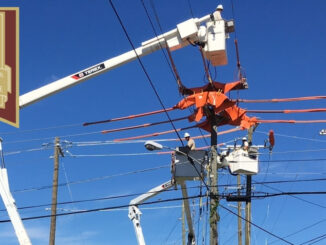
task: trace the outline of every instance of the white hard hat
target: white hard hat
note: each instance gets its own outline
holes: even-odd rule
[[[216,9],[217,10],[223,11],[223,5],[221,4],[219,4]]]
[[[185,139],[187,137],[190,137],[190,135],[187,131],[184,135]]]
[[[242,141],[247,141],[247,139],[248,138],[244,137],[243,136]]]

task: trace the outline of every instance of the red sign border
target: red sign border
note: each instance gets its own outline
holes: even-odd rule
[[[19,7],[0,7],[0,11],[7,11],[5,10],[15,11],[16,13],[16,82],[16,115],[15,119],[16,118],[15,122],[10,121],[6,119],[0,117],[0,121],[1,121],[15,127],[19,128],[19,77],[20,79],[19,74]]]

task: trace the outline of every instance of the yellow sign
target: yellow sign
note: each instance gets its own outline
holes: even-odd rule
[[[19,8],[0,8],[0,121],[7,123],[16,127],[19,127]]]

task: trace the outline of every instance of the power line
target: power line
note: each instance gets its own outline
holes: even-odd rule
[[[236,216],[239,217],[246,222],[248,222],[252,225],[270,235],[278,239],[283,241],[288,244],[294,245],[294,244],[288,241],[281,237],[274,234],[275,233],[270,232],[267,230],[261,227],[246,219],[241,216],[240,216],[236,213],[231,210],[220,204],[219,205],[219,206]]]
[[[150,168],[132,171],[111,175],[99,177],[92,178],[81,180],[73,181],[65,183],[58,184],[58,186],[63,186],[76,184],[80,184],[98,181],[112,178],[116,177],[120,177],[129,175],[134,174],[148,172],[157,170],[170,167],[170,165],[164,165],[153,168]],[[25,192],[32,191],[48,189],[52,189],[52,185],[48,185],[46,186],[36,187],[32,188],[17,190],[13,191],[13,193]]]
[[[309,240],[305,242],[299,244],[299,245],[303,245],[307,244],[310,245],[320,241],[324,239],[326,239],[326,233],[324,234]]]
[[[181,82],[181,79],[174,64],[174,62],[166,40],[165,39],[165,44],[167,48],[168,55],[170,59],[170,62],[169,62],[165,53],[163,50],[160,41],[159,44],[160,46],[164,55],[165,59],[169,66],[170,70],[179,86],[180,86]],[[153,1],[151,0],[150,3],[157,23],[160,29],[161,33],[163,33],[162,25],[161,24]],[[157,38],[158,36],[153,23],[146,7],[143,0],[141,0],[142,4],[147,16],[152,28],[154,33]],[[208,145],[208,144],[205,138],[204,137],[202,130],[199,128],[198,128],[200,133],[203,137],[205,144]],[[188,108],[191,113],[193,114],[194,112],[194,110],[190,108]],[[187,99],[185,98],[187,97],[183,96],[184,99]],[[190,1],[189,4],[190,8],[191,7],[190,5]]]
[[[171,119],[156,89],[148,73],[137,52],[136,51],[135,47],[129,36],[125,27],[114,5],[112,1],[113,0],[109,0],[111,6],[127,38],[134,51],[138,61],[142,69],[156,96],[161,106],[164,110],[167,117],[170,121],[170,122],[182,145],[184,145],[182,140],[179,134],[176,129],[174,124]]]
[[[321,208],[326,208],[326,206],[323,206],[319,204],[312,202],[296,196],[292,195],[290,195],[291,197],[299,200],[310,204],[316,206],[320,207]],[[282,192],[280,189],[266,185],[267,184],[262,184],[266,187],[270,189]],[[255,184],[255,181],[254,182]]]
[[[99,208],[85,210],[73,211],[75,212],[58,213],[54,216],[64,216],[78,214],[96,212],[101,211],[118,209],[125,208],[129,207],[129,204],[125,205],[111,206],[107,207]],[[199,195],[193,195],[195,196],[190,196],[186,198],[182,197],[178,198],[173,198],[169,199],[146,202],[143,203],[138,205],[139,206],[149,205],[153,204],[169,202],[186,200],[198,198],[201,196]],[[294,245],[294,244],[278,236],[259,226],[250,221],[246,220],[246,219],[242,217],[240,218],[244,220],[251,223],[251,225],[252,225],[265,232],[289,244]],[[52,217],[52,215],[39,215],[41,216],[26,217],[21,219],[24,220],[32,220],[46,218]],[[238,216],[236,213],[220,204],[219,205],[219,206],[231,213],[237,216]],[[10,220],[0,220],[0,223],[6,223],[11,222]]]
[[[69,204],[84,203],[89,202],[104,201],[129,197],[137,196],[145,194],[150,192],[142,192],[144,193],[137,193],[121,195],[104,197],[88,199],[76,200],[72,201],[58,202],[57,205],[64,205]],[[257,194],[253,193],[250,198],[260,198],[258,199],[287,195],[285,196],[302,195],[325,195],[326,193],[326,192],[283,192],[279,193],[265,193]],[[20,207],[17,209],[21,210],[37,208],[46,207],[51,205],[49,202],[48,204],[31,205],[31,206]],[[210,197],[215,198],[225,199],[231,195],[229,194],[220,194],[218,195],[214,195]],[[205,195],[207,194],[201,194],[194,196],[194,198],[198,198],[207,196]],[[165,192],[174,192],[180,190],[178,189],[172,189],[168,190],[163,191]],[[189,187],[192,189],[196,188],[200,188],[200,186],[197,186],[193,187]],[[159,193],[162,191],[158,191],[156,192],[151,192],[152,193]],[[4,209],[0,211],[7,211]],[[168,202],[171,199],[167,199]],[[182,187],[180,187],[181,191]]]
[[[289,234],[289,235],[284,236],[283,238],[286,238],[297,234],[308,229],[321,223],[326,221],[326,219],[323,219],[310,225],[306,226],[302,228],[301,229]],[[267,244],[272,244],[278,241],[276,240],[270,242]]]
[[[296,136],[287,135],[283,134],[274,133],[275,136],[279,136],[284,137],[303,140],[307,141],[306,140],[318,142],[326,142],[326,140],[321,140],[309,138],[302,137]],[[268,135],[269,133],[261,131],[255,131],[255,132]]]

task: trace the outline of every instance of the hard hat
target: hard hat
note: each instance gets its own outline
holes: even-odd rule
[[[223,11],[223,5],[221,4],[219,4],[216,9],[216,10]]]
[[[247,139],[248,138],[244,137],[243,136],[242,141],[247,141]]]
[[[190,137],[190,134],[186,132],[184,135],[185,139],[187,137]]]

